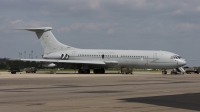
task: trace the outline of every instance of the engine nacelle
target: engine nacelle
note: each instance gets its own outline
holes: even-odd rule
[[[46,63],[42,64],[43,67],[47,67],[50,68],[58,66],[57,65],[53,63]]]
[[[69,55],[67,54],[61,54],[61,59],[64,59],[68,60],[69,59]]]
[[[60,59],[61,55],[61,54],[56,53],[53,53],[49,54],[44,54],[43,57],[45,59]]]

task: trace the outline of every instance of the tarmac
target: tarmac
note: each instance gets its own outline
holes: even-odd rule
[[[161,75],[161,73],[145,72],[136,72],[132,75],[128,75],[115,73],[103,74],[78,74],[72,73],[50,74],[37,73],[35,74],[22,73],[12,74],[5,72],[0,72],[0,112],[162,112],[200,112],[200,74],[170,75]]]

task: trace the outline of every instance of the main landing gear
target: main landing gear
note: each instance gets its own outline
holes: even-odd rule
[[[90,74],[90,69],[79,69],[78,72],[80,74]]]

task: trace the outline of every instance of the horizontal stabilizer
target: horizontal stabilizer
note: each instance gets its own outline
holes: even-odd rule
[[[52,30],[52,27],[41,27],[39,28],[29,28],[15,29],[16,30],[26,30],[36,32],[44,32]]]
[[[50,53],[62,51],[72,49],[76,49],[78,48],[71,47],[67,45],[63,44],[57,40],[51,31],[52,29],[52,27],[41,27],[37,28],[29,28],[15,29],[18,30],[25,30],[35,32],[38,38],[40,43],[42,46],[44,50],[44,54],[48,54]]]

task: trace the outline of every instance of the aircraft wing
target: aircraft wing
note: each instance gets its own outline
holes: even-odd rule
[[[97,61],[93,60],[95,61],[91,60],[62,60],[48,59],[9,59],[11,60],[15,61],[13,60],[18,61],[31,61],[49,63],[64,63],[79,64],[93,64],[104,65],[108,62],[104,61],[106,62],[102,61]],[[108,63],[117,63],[115,61],[113,62],[108,61],[110,62]]]

